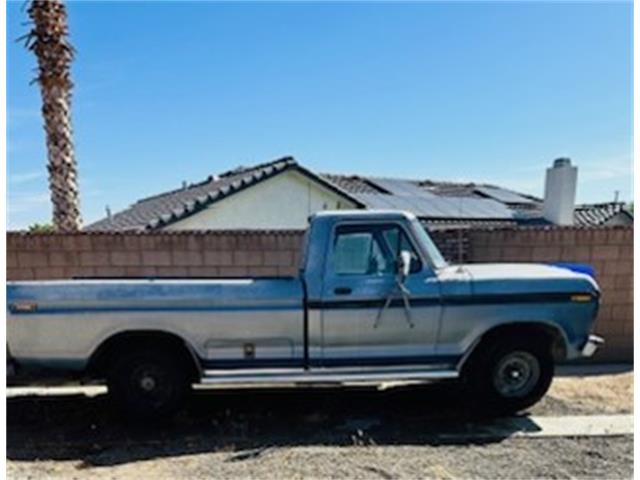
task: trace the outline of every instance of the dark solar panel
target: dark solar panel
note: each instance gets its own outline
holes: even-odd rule
[[[407,210],[420,217],[429,218],[455,218],[478,219],[514,219],[514,212],[502,203],[491,199],[478,199],[467,197],[434,197],[430,198],[417,196],[387,195],[381,194],[356,194],[357,198],[363,202],[369,209],[390,209]]]
[[[377,185],[383,189],[395,195],[404,196],[423,196],[431,198],[436,196],[434,194],[420,187],[416,184],[410,181],[397,179],[379,178],[369,177],[369,182]]]
[[[514,192],[504,189],[497,187],[491,187],[481,186],[479,187],[475,187],[475,191],[501,202],[508,203],[536,203],[529,198],[520,195]]]

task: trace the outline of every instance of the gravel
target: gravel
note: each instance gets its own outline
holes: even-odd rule
[[[8,462],[8,478],[41,478],[47,476],[63,476],[67,478],[197,478],[341,478],[384,479],[407,478],[484,478],[488,479],[545,478],[631,478],[633,474],[633,442],[631,438],[584,438],[580,439],[512,439],[497,443],[478,445],[448,445],[364,446],[270,447],[248,451],[216,451],[175,457],[160,447],[148,460],[131,463],[122,463],[130,447],[118,447],[82,460],[54,462]]]
[[[62,477],[67,478],[195,478],[199,477],[258,478],[417,478],[631,478],[633,464],[632,437],[528,439],[505,438],[483,443],[453,443],[435,439],[434,433],[453,427],[473,428],[474,423],[484,421],[469,412],[467,399],[455,388],[432,386],[394,389],[380,392],[368,389],[345,390],[327,389],[283,391],[256,391],[200,392],[194,396],[187,410],[172,421],[150,425],[125,423],[112,412],[105,396],[60,395],[7,398],[7,473],[10,478]],[[549,395],[530,410],[535,415],[552,415],[627,412],[632,410],[632,374],[584,377],[568,377],[556,379]]]

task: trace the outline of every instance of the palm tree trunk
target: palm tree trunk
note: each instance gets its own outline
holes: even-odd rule
[[[71,92],[73,85],[70,75],[70,66],[73,59],[73,49],[68,40],[67,12],[62,0],[32,0],[27,13],[33,21],[34,25],[28,36],[28,46],[36,55],[38,62],[38,75],[37,80],[41,87],[42,109],[47,146],[49,181],[53,210],[53,222],[57,230],[65,232],[76,231],[81,228],[77,174],[71,123]]]

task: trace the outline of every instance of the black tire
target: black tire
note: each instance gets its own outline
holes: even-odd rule
[[[190,392],[191,386],[187,368],[179,357],[155,350],[143,350],[125,353],[114,362],[109,370],[107,377],[107,382],[109,394],[118,410],[130,419],[137,420],[145,420],[167,418],[172,416],[182,408]]]
[[[524,338],[511,336],[494,338],[482,346],[469,358],[465,374],[465,381],[470,388],[475,407],[484,413],[495,414],[508,414],[517,412],[527,408],[538,402],[548,391],[554,375],[554,362],[549,341],[544,337],[524,335]]]

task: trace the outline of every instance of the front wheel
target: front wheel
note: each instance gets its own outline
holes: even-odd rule
[[[109,393],[119,410],[132,419],[154,419],[168,417],[176,413],[183,405],[190,390],[190,384],[186,369],[178,359],[158,351],[149,350],[127,353],[117,360],[111,368],[107,380]]]
[[[484,409],[497,413],[513,413],[524,409],[536,403],[545,395],[549,388],[554,374],[554,361],[548,344],[541,339],[531,338],[526,340],[510,338],[496,339],[468,360],[471,364],[467,370],[467,382],[471,387],[475,396],[479,396],[480,403]]]

